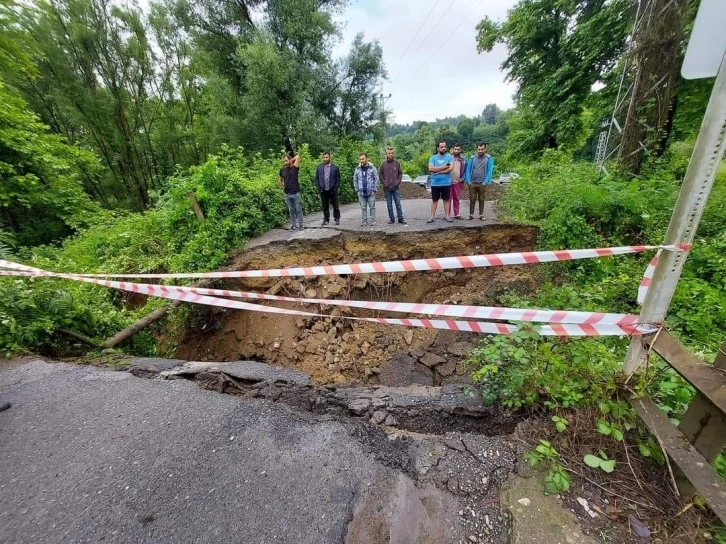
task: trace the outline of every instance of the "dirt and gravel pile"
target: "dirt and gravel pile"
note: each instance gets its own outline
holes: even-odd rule
[[[414,183],[405,182],[400,185],[401,199],[421,199],[430,198],[430,194],[425,187],[422,187]],[[385,197],[382,186],[379,186],[376,196],[376,201],[385,201]]]
[[[427,191],[426,187],[422,187],[414,183],[402,183],[400,188],[402,199],[428,199],[431,197],[431,193]],[[487,190],[487,200],[496,200],[501,196],[505,189],[500,184],[492,183]],[[382,187],[379,187],[376,197],[376,201],[385,201],[385,196]],[[468,189],[465,187],[462,194],[462,200],[468,200]]]
[[[307,372],[315,383],[405,386],[410,384],[437,385],[467,382],[469,373],[463,363],[479,339],[476,334],[426,329],[415,329],[347,320],[345,316],[370,317],[408,317],[404,314],[355,309],[345,307],[275,302],[276,306],[319,313],[328,317],[303,317],[234,311],[216,308],[197,310],[190,319],[185,337],[175,355],[181,359],[203,361],[232,361],[250,359]],[[527,294],[535,288],[534,270],[530,267],[497,268],[302,278],[255,278],[224,282],[225,287],[294,297],[475,305],[492,305],[505,293]],[[537,230],[531,227],[493,226],[480,229],[449,229],[440,231],[386,235],[382,233],[341,233],[334,238],[265,245],[240,255],[235,260],[236,270],[438,257],[532,250]]]

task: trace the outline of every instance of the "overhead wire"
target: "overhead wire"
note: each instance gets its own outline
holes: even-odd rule
[[[404,52],[398,60],[395,69],[391,72],[397,72],[402,64],[402,62],[410,48],[416,40],[421,32],[422,28],[424,28],[427,22],[434,10],[437,5],[439,4],[440,0],[435,0],[431,8],[426,17],[422,23],[419,27],[414,37],[408,44],[404,51]]]
[[[462,20],[456,28],[447,37],[432,53],[428,58],[415,69],[415,72],[417,72],[431,60],[436,53],[446,45],[451,38],[471,16],[479,7],[483,2],[483,0],[480,0],[474,7]]]
[[[443,19],[441,16],[434,24],[431,28],[429,32],[424,38],[421,44],[423,46],[434,31]],[[442,14],[446,14],[454,3],[456,0],[451,0],[451,1]],[[391,76],[391,81],[402,72],[399,69],[395,74]],[[403,70],[405,71],[405,64],[400,66],[404,66]],[[425,25],[425,21],[423,26]]]

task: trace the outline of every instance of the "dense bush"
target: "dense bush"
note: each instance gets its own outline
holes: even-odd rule
[[[522,177],[514,182],[507,193],[503,204],[504,212],[513,220],[539,224],[541,228],[538,244],[540,249],[569,249],[637,244],[662,244],[684,170],[684,156],[671,154],[667,161],[654,164],[641,179],[630,181],[617,177],[603,177],[591,163],[574,162],[563,153],[547,152],[541,161],[520,170]],[[726,170],[721,169],[694,245],[673,301],[667,324],[698,350],[712,355],[723,340],[722,335],[726,327],[726,235],[724,228],[726,221]],[[538,292],[534,304],[544,307],[606,311],[639,312],[636,300],[638,283],[652,254],[579,261],[542,268],[550,278],[557,278],[557,288],[545,283]]]
[[[242,247],[249,239],[286,222],[287,211],[278,181],[282,161],[255,155],[249,156],[238,150],[227,150],[222,154],[211,157],[203,164],[178,173],[166,180],[164,190],[153,209],[142,214],[98,212],[93,226],[66,240],[61,247],[43,246],[22,250],[13,255],[6,245],[0,248],[10,258],[51,270],[70,272],[108,272],[127,273],[211,271],[223,266],[231,250]],[[57,280],[30,280],[14,278],[0,278],[0,352],[45,351],[64,339],[55,333],[60,328],[66,328],[101,340],[137,318],[137,313],[124,311],[119,293],[103,288]],[[373,161],[377,158],[371,145],[345,140],[333,158],[341,167],[341,200],[348,203],[355,198],[351,177],[361,151],[369,152]],[[319,198],[314,185],[314,173],[317,162],[304,147],[301,151],[300,179],[304,211],[309,212],[320,208]],[[205,214],[205,221],[199,222],[191,208],[187,194],[190,190],[194,192]],[[148,351],[151,345],[147,338],[136,347]],[[159,303],[148,304],[145,312]]]

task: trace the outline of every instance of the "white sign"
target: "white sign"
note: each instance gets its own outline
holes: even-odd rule
[[[681,72],[682,76],[686,79],[695,79],[712,77],[716,76],[723,57],[726,52],[726,0],[701,0],[700,6],[694,24]]]

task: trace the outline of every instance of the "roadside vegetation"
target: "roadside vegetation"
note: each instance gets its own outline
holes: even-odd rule
[[[503,43],[510,53],[501,68],[516,85],[515,107],[505,111],[489,103],[479,115],[387,125],[376,94],[387,74],[380,45],[359,35],[344,58],[331,58],[331,48],[342,32],[333,15],[347,4],[344,0],[202,1],[160,0],[146,10],[94,0],[0,1],[0,257],[60,272],[192,272],[218,269],[251,238],[284,223],[287,211],[277,182],[283,141],[289,136],[301,153],[303,206],[306,213],[319,207],[312,174],[320,152],[330,150],[344,180],[350,180],[360,152],[368,152],[377,165],[386,145],[394,145],[405,172],[413,177],[423,173],[436,140],[459,141],[469,156],[478,141],[487,141],[498,173],[519,172],[499,203],[502,220],[539,225],[539,249],[582,248],[661,243],[707,103],[712,80],[685,82],[676,76],[698,1],[672,2],[659,28],[674,57],[652,69],[651,82],[668,81],[658,99],[634,100],[635,140],[646,146],[620,163],[606,162],[607,175],[593,164],[596,144],[617,96],[633,14],[627,0],[522,0],[504,21],[481,20],[471,44],[484,54]],[[653,356],[645,372],[629,383],[620,372],[627,339],[549,339],[526,327],[520,334],[484,338],[468,360],[483,401],[516,410],[528,409],[548,423],[531,440],[530,463],[548,466],[547,491],[564,494],[576,478],[614,478],[642,491],[642,503],[659,498],[641,479],[664,474],[659,444],[640,426],[625,399],[634,392],[647,392],[674,421],[679,419],[693,396],[693,389]],[[7,356],[31,352],[56,355],[88,352],[68,331],[101,341],[164,303],[155,299],[137,309],[125,295],[105,288],[56,280],[0,277],[0,354]],[[726,169],[722,167],[665,325],[704,360],[713,360],[726,332]],[[637,313],[636,291],[651,254],[539,266],[541,281],[533,297],[504,295],[499,302],[507,306]],[[154,329],[136,335],[122,347],[128,353],[158,355]],[[206,216],[199,222],[189,204],[188,193],[194,192]],[[355,200],[351,183],[341,185],[341,202]],[[720,456],[715,465],[726,478],[726,457]],[[716,528],[712,537],[726,543],[726,533]]]
[[[621,371],[629,339],[595,338],[561,340],[538,336],[535,327],[507,337],[485,337],[470,358],[474,380],[486,403],[533,411],[544,422],[530,437],[532,449],[526,457],[534,466],[547,465],[546,490],[554,494],[570,491],[573,479],[592,478],[628,498],[661,508],[682,507],[661,491],[663,485],[670,486],[660,446],[639,421],[626,399],[636,393],[647,393],[677,424],[696,392],[656,355],[651,356],[645,371],[629,382]],[[514,181],[500,202],[502,213],[510,220],[540,225],[539,249],[579,248],[661,243],[677,193],[687,159],[676,154],[646,169],[638,180],[603,175],[591,164],[576,162],[563,153],[547,152],[541,161],[517,169],[522,176]],[[704,360],[712,361],[725,339],[726,323],[726,167],[722,167],[672,304],[665,326]],[[505,295],[499,300],[505,306],[611,312],[639,313],[636,297],[638,285],[652,254],[542,265],[540,286],[533,298]],[[726,479],[726,455],[722,454],[714,465]],[[723,529],[714,529],[712,536],[722,543],[726,537]],[[642,481],[648,473],[655,479],[647,486]],[[677,525],[663,528],[667,535],[678,529]],[[660,465],[662,472],[650,472]]]

